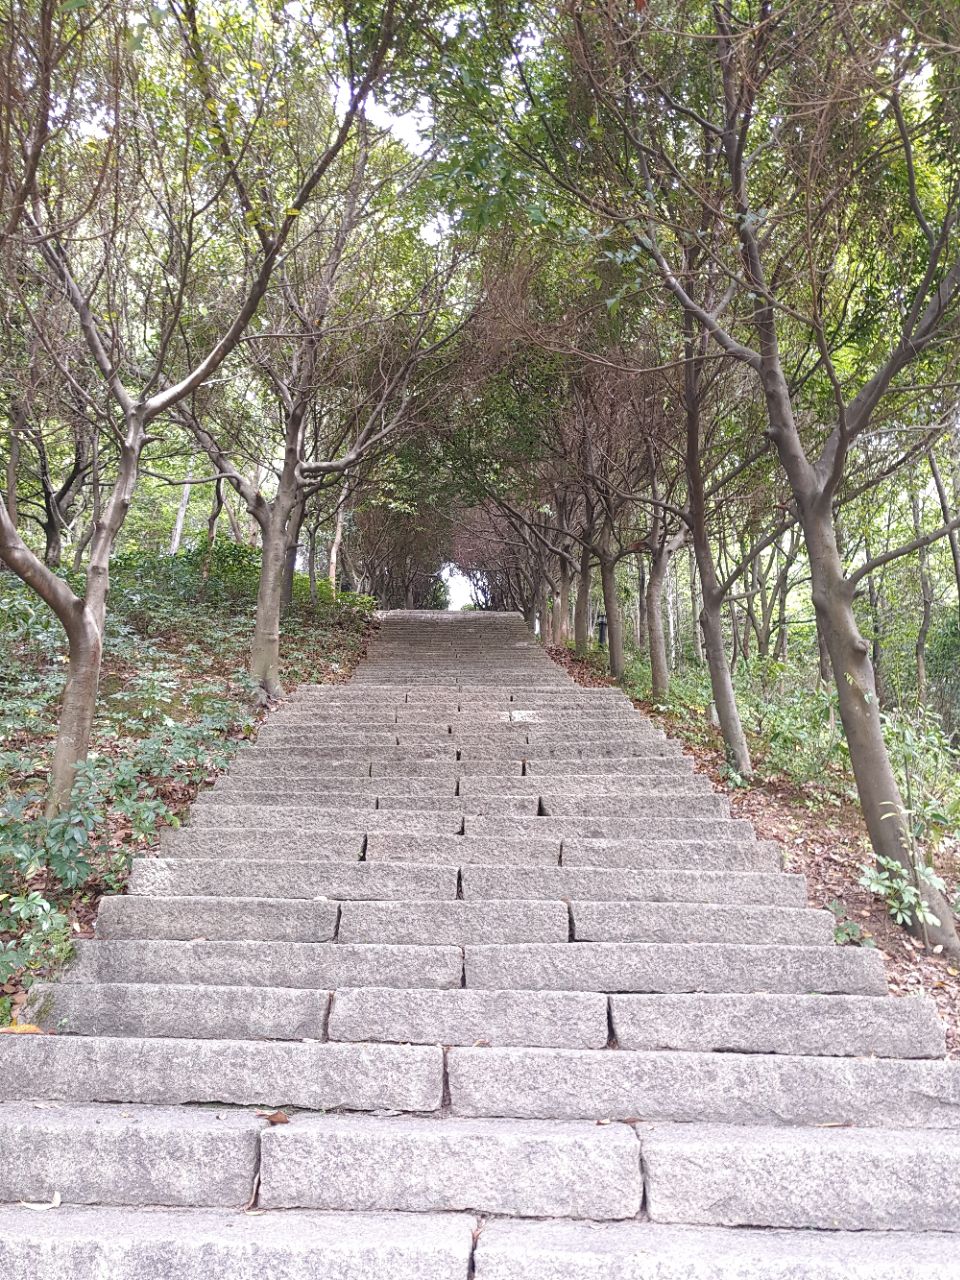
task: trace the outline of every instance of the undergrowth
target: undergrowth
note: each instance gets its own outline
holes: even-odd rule
[[[66,666],[66,642],[56,618],[12,575],[0,572],[0,1024],[10,1019],[25,987],[69,958],[73,938],[90,924],[100,895],[122,890],[133,856],[156,841],[162,826],[174,825],[201,785],[226,767],[238,744],[255,733],[259,714],[245,667],[256,598],[259,552],[220,541],[172,556],[126,554],[114,560],[102,679],[91,754],[79,774],[68,808],[51,822],[42,818],[43,796]],[[327,582],[320,583],[313,603],[305,575],[295,575],[294,598],[282,622],[282,678],[286,684],[342,678],[360,656],[375,602],[347,594],[334,599]]]

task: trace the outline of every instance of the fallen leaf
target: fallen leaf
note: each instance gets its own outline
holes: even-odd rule
[[[0,1034],[45,1034],[42,1028],[33,1024],[15,1023],[8,1026],[0,1028]]]
[[[290,1123],[290,1117],[282,1110],[277,1110],[273,1112],[269,1112],[265,1110],[258,1110],[255,1114],[260,1117],[265,1119],[272,1125],[280,1125]]]

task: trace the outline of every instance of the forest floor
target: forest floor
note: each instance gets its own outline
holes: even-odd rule
[[[946,1028],[949,1056],[960,1057],[960,965],[929,953],[889,917],[881,901],[859,884],[861,869],[870,857],[870,848],[859,809],[849,801],[826,807],[812,802],[802,787],[781,776],[757,776],[749,786],[732,785],[725,775],[723,750],[718,731],[699,723],[692,743],[675,715],[635,698],[634,705],[662,727],[669,736],[679,739],[697,771],[710,777],[716,789],[729,797],[734,815],[752,822],[760,838],[778,841],[784,848],[785,868],[807,876],[809,905],[830,909],[837,919],[837,940],[848,945],[874,945],[883,956],[891,993],[898,996],[926,993],[935,1000]],[[549,648],[548,653],[581,685],[598,686],[615,683],[588,659],[580,661],[567,648]]]
[[[269,711],[259,704],[246,671],[252,613],[249,603],[220,600],[164,611],[139,608],[131,594],[120,593],[114,619],[115,635],[105,647],[100,696],[88,772],[82,776],[68,812],[51,826],[42,819],[43,786],[55,736],[56,712],[63,671],[62,636],[37,635],[33,623],[1,638],[9,641],[0,664],[0,1026],[17,1016],[31,980],[55,972],[71,955],[73,938],[91,936],[101,896],[123,891],[133,857],[156,848],[162,828],[178,825],[199,791],[225,770],[240,744],[254,739]],[[368,607],[327,603],[316,608],[299,605],[282,620],[281,680],[288,692],[301,683],[338,683],[349,679],[375,626]]]

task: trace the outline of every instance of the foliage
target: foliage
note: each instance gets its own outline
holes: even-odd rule
[[[64,636],[12,575],[0,576],[0,985],[15,975],[25,981],[54,969],[69,956],[75,922],[88,920],[97,896],[122,890],[133,856],[155,842],[162,827],[178,824],[180,812],[200,785],[225,767],[240,742],[255,733],[257,720],[244,663],[259,574],[259,552],[224,541],[189,549],[175,556],[126,552],[116,558],[94,749],[80,769],[68,808],[50,821],[42,817],[44,776],[64,673]],[[297,574],[293,604],[283,619],[284,674],[289,680],[317,679],[357,658],[374,603],[368,598],[319,590],[316,607],[310,605],[307,575]]]
[[[910,925],[917,923],[935,925],[941,923],[923,901],[920,888],[921,881],[942,892],[945,888],[945,882],[926,865],[914,863],[915,876],[912,880],[902,864],[893,859],[879,856],[875,863],[863,866],[860,883],[884,902],[890,915],[900,925]]]

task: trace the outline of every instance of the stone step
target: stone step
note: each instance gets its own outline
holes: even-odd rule
[[[494,1219],[483,1223],[475,1254],[474,1280],[742,1280],[930,1280],[960,1280],[960,1260],[956,1252],[956,1236],[908,1231],[860,1233],[674,1227],[644,1222],[595,1224],[570,1221],[526,1222],[514,1219]]]
[[[957,1175],[957,1130],[782,1129],[684,1125],[651,1127],[641,1130],[647,1213],[652,1222],[700,1225],[929,1232],[960,1232],[960,1179]]]
[[[631,1050],[669,1050],[771,1053],[828,1056],[871,1056],[897,1058],[939,1058],[946,1053],[945,1035],[934,1001],[923,995],[895,999],[874,996],[753,994],[698,994],[614,995],[610,1000],[612,1026],[620,1048]]]
[[[642,1195],[640,1144],[634,1131],[626,1125],[445,1119],[300,1116],[262,1135],[260,1205],[266,1208],[313,1208],[327,1210],[444,1212],[468,1210],[519,1217],[632,1218],[639,1213]]]
[[[601,902],[610,901],[741,903],[749,906],[771,904],[798,907],[806,905],[806,888],[804,876],[781,873],[661,869],[640,870],[629,868],[599,869],[572,865],[552,866],[500,866],[464,865],[460,876],[463,899],[482,899],[537,898]]]
[[[444,988],[462,986],[462,954],[459,947],[437,946],[348,945],[337,943],[272,943],[245,941],[139,941],[78,940],[75,963],[62,975],[65,982],[105,982],[168,983],[172,976],[186,984],[255,985],[326,989],[342,986],[378,986]]]
[[[886,993],[885,971],[880,953],[869,950],[773,945],[681,943],[544,943],[466,947],[465,958],[466,986],[487,989],[530,989],[681,993],[686,992],[760,992],[882,995]]]
[[[807,908],[795,909],[786,907],[675,903],[597,902],[575,900],[570,903],[573,938],[580,942],[744,942],[752,944],[787,944],[797,946],[832,946],[835,922],[831,913]]]
[[[647,835],[622,839],[569,837],[562,840],[562,862],[565,867],[604,869],[701,869],[705,872],[714,871],[764,872],[775,873],[780,870],[780,857],[776,847],[769,843],[756,842],[749,835],[744,839],[698,839],[666,838],[649,831],[655,824],[647,823]],[[470,826],[472,832],[477,819],[471,819]]]
[[[479,1044],[593,1048],[604,1048],[608,1039],[607,997],[598,993],[453,990],[402,990],[368,987],[336,991],[332,1004],[328,1028],[330,1040],[465,1045]]]
[[[365,830],[335,830],[323,832],[295,827],[286,830],[275,828],[191,827],[161,831],[160,848],[162,856],[180,859],[214,859],[289,860],[350,863],[360,860],[365,845]]]
[[[202,896],[252,898],[361,900],[408,899],[456,899],[459,873],[456,866],[395,864],[364,862],[341,863],[279,860],[263,861],[200,859],[135,858],[128,886],[128,896],[180,897],[195,893]],[[544,894],[539,896],[559,898],[561,894]]]
[[[521,777],[492,781],[482,778],[463,778],[459,780],[458,793],[462,799],[496,796],[546,796],[562,789],[564,794],[585,800],[621,797],[658,798],[664,795],[681,796],[679,803],[684,804],[691,795],[713,795],[708,780],[698,775],[679,773],[675,776],[659,776],[654,778],[591,777],[562,779],[558,782],[540,777]]]
[[[102,898],[96,922],[96,936],[103,939],[244,940],[311,942],[330,941],[336,936],[340,905],[334,901],[308,901],[301,899],[185,896],[154,899],[132,896]]]
[[[390,1110],[428,1112],[440,1107],[443,1091],[443,1051],[433,1046],[164,1038],[35,1035],[5,1036],[0,1044],[0,1099],[10,1101],[110,1102],[155,1104],[214,1103],[248,1106],[289,1106],[317,1110]]]
[[[754,839],[752,826],[743,820],[709,817],[702,818],[625,816],[501,817],[481,815],[468,817],[464,827],[465,834],[478,836],[513,837],[559,835],[565,839],[588,839],[625,840],[635,837],[653,839],[734,841]]]
[[[591,756],[560,754],[546,758],[527,755],[524,767],[524,776],[550,780],[554,786],[564,785],[566,780],[578,778],[610,778],[615,780],[622,775],[641,776],[646,774],[681,773],[689,774],[693,772],[693,765],[690,758],[679,753],[672,753],[668,755],[646,756]]]
[[[424,944],[461,946],[470,943],[568,942],[570,930],[569,910],[561,901],[532,900],[488,901],[433,901],[347,902],[342,908],[339,936],[341,943]]]
[[[626,1120],[691,1124],[842,1126],[960,1130],[960,1064],[955,1062],[727,1053],[689,1053],[462,1047],[448,1049],[447,1064],[452,1113],[465,1116],[558,1119]]]
[[[228,804],[211,804],[194,810],[191,815],[191,830],[238,827],[244,829],[268,830],[275,826],[287,829],[291,827],[308,828],[323,837],[352,829],[357,831],[384,830],[456,834],[460,829],[463,820],[461,811],[442,812],[380,811],[372,808],[372,800],[369,808],[336,808],[289,804],[280,806]]]
[[[557,836],[548,839],[479,837],[424,837],[381,832],[373,832],[367,836],[365,857],[368,862],[421,863],[462,866],[473,865],[506,865],[556,867],[560,858],[561,842]]]
[[[547,818],[562,819],[588,817],[667,818],[682,811],[685,820],[705,818],[728,818],[730,813],[729,801],[725,797],[712,792],[675,792],[667,790],[658,795],[631,794],[626,790],[617,794],[561,794],[554,785],[551,789],[545,786],[540,796],[540,814]]]
[[[95,1036],[160,1037],[214,1039],[323,1040],[330,1001],[329,991],[276,987],[173,983],[140,984],[129,982],[99,983],[39,983],[33,985],[27,1002],[31,1021],[60,1034]]]
[[[57,1193],[65,1204],[200,1206],[242,1207],[252,1197],[259,1160],[260,1131],[265,1123],[249,1112],[168,1107],[121,1108],[102,1105],[27,1106],[7,1103],[0,1105],[0,1201],[50,1202]],[[46,1268],[36,1274],[51,1275]]]
[[[234,1280],[411,1280],[466,1280],[477,1219],[465,1215],[333,1214],[310,1212],[251,1214],[239,1210],[160,1210],[64,1207],[43,1215],[14,1206],[0,1208],[0,1272],[6,1280]]]

